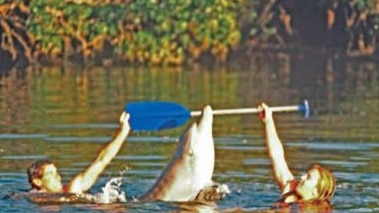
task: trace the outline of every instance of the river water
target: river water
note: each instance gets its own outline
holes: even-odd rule
[[[293,55],[283,54],[253,55],[229,66],[210,68],[195,66],[188,68],[172,68],[94,67],[84,68],[68,65],[63,67],[49,66],[11,71],[2,75],[0,81],[0,212],[145,212],[190,211],[196,210],[268,212],[279,197],[280,192],[273,179],[270,162],[265,149],[262,125],[256,115],[219,115],[214,117],[213,134],[215,139],[216,161],[214,176],[215,181],[228,184],[232,193],[212,207],[159,202],[147,203],[123,203],[103,205],[95,204],[36,204],[25,199],[10,199],[9,195],[29,190],[26,169],[34,160],[48,158],[57,164],[63,177],[63,182],[84,169],[93,159],[101,147],[110,140],[118,125],[118,117],[128,102],[151,100],[175,101],[192,110],[199,110],[207,103],[214,109],[225,109],[255,107],[263,101],[271,106],[294,105],[307,98],[311,108],[311,116],[307,120],[300,112],[275,113],[279,134],[284,143],[288,164],[295,174],[300,176],[314,163],[320,164],[332,170],[337,179],[337,190],[331,203],[333,212],[379,212],[379,168],[378,164],[379,144],[379,65],[371,61],[351,61],[319,55],[301,53]],[[138,196],[151,186],[171,157],[176,147],[177,140],[186,125],[178,128],[156,132],[132,132],[124,147],[90,192],[97,193],[113,177],[123,177],[122,189],[129,197]],[[295,207],[291,212],[310,212]],[[316,208],[311,212],[324,212]]]

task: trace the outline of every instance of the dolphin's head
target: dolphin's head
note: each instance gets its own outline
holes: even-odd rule
[[[192,171],[193,175],[192,184],[198,184],[200,185],[209,184],[213,175],[215,154],[214,149],[214,144],[212,131],[213,117],[212,108],[208,105],[203,108],[202,114],[197,123],[192,124],[192,125],[183,135],[180,141],[183,146],[182,155],[184,155],[186,159],[187,164]]]

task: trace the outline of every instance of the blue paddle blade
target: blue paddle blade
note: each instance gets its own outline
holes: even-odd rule
[[[191,116],[190,111],[181,105],[176,103],[171,102],[151,101],[145,102],[133,102],[129,103],[125,106],[125,110],[130,116],[129,121],[132,131],[156,131],[165,129],[169,128],[173,128],[181,126],[189,120]]]

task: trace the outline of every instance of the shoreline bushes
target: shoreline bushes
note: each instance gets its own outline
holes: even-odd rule
[[[375,53],[378,24],[379,0],[361,0],[356,1],[338,0],[331,1],[311,0],[305,3],[301,0],[272,0],[268,1],[222,0],[197,1],[189,0],[143,0],[139,1],[125,0],[51,0],[0,0],[0,25],[1,45],[0,52],[1,68],[11,67],[15,64],[46,63],[53,61],[71,61],[83,64],[108,64],[121,63],[143,65],[180,65],[207,60],[213,62],[227,63],[231,52],[249,47],[283,47],[295,44],[323,47],[331,47],[350,56],[369,56]]]

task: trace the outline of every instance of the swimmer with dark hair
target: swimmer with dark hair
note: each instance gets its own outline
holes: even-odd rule
[[[30,191],[33,192],[56,193],[72,193],[79,194],[87,192],[95,183],[101,174],[120,150],[124,143],[130,131],[129,118],[129,114],[123,112],[119,119],[120,127],[111,141],[106,144],[100,151],[94,161],[82,172],[73,177],[67,184],[63,185],[61,181],[61,176],[55,164],[49,160],[40,160],[32,164],[27,170],[29,182],[32,188]]]

